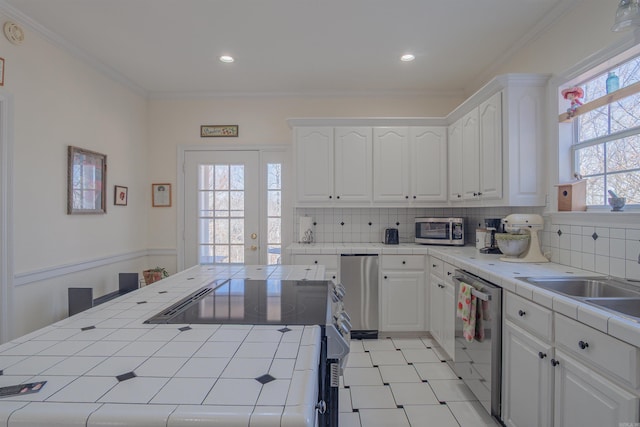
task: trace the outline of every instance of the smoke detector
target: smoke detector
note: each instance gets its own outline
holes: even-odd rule
[[[15,23],[11,21],[6,21],[3,28],[5,36],[10,42],[16,45],[21,45],[24,40],[24,32],[22,28]]]

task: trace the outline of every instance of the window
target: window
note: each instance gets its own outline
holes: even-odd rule
[[[574,120],[575,138],[572,146],[574,166],[574,170],[587,180],[587,206],[607,205],[608,191],[612,189],[619,197],[626,197],[628,204],[640,204],[640,93],[632,93],[638,91],[631,91],[630,96],[616,97],[599,107],[580,114]],[[625,62],[579,85],[584,91],[584,104],[588,103],[615,92],[617,85],[621,90],[640,81],[640,56]],[[607,91],[607,78],[611,82],[616,76],[619,83]]]
[[[268,252],[267,257],[267,265],[281,264],[282,239],[282,164],[278,163],[267,163],[267,248]]]
[[[245,193],[245,170],[244,165],[224,164],[204,164],[199,166],[199,219],[200,223],[199,258],[199,264],[226,263],[244,263]]]

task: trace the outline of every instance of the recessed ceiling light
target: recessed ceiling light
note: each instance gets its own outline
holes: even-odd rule
[[[415,58],[415,56],[411,54],[405,54],[400,57],[401,61],[405,62],[409,62],[414,60]]]
[[[234,62],[234,58],[232,56],[224,55],[219,57],[219,60],[226,63],[230,63]]]

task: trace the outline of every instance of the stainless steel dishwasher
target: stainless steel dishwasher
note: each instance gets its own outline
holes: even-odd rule
[[[476,302],[481,305],[481,314],[477,314],[481,320],[480,331],[476,327],[476,333],[473,340],[467,342],[462,333],[463,324],[461,319],[456,316],[455,335],[455,347],[453,359],[451,365],[455,372],[459,376],[490,414],[500,420],[501,416],[501,384],[502,342],[502,289],[496,285],[463,270],[456,270],[454,276],[456,307],[461,283],[465,283],[472,286],[472,293],[476,298]]]
[[[340,265],[340,280],[346,291],[344,299],[345,310],[351,318],[352,329],[351,338],[359,339],[366,338],[377,339],[379,318],[378,309],[378,255],[362,254],[342,254]]]

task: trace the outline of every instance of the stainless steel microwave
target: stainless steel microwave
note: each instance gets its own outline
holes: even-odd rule
[[[465,242],[464,218],[415,218],[415,242],[422,244],[448,245],[457,246],[463,246]]]

